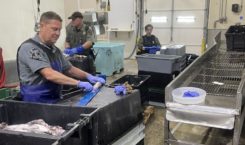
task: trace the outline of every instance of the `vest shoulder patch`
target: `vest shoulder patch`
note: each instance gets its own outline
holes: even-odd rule
[[[36,48],[32,48],[29,52],[30,55],[32,59],[40,60],[42,58],[41,51],[40,50]]]

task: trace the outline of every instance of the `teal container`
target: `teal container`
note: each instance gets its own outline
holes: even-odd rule
[[[124,62],[123,64],[124,58],[124,51],[125,45],[124,43],[108,42],[96,42],[94,46],[93,47],[94,50],[96,55],[97,55],[95,60],[96,72],[99,73],[103,74],[107,76],[110,76],[121,71],[124,67]]]

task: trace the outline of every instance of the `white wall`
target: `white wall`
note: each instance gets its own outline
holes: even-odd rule
[[[36,11],[36,0],[23,0],[19,1],[13,0],[0,0],[0,20],[0,45],[4,50],[3,55],[5,60],[15,59],[18,46],[25,40],[35,35],[34,28],[34,17],[33,15]],[[57,12],[64,20],[62,32],[60,38],[57,43],[57,46],[63,49],[63,46],[65,38],[65,25],[69,22],[67,18],[75,11],[77,11],[79,7],[85,10],[99,10],[99,6],[96,0],[91,1],[85,0],[63,0],[65,1],[57,0],[41,0],[41,12],[51,10]],[[215,29],[213,26],[214,21],[218,19],[219,15],[219,11],[218,7],[221,0],[210,0],[209,19],[209,33],[210,38],[213,33],[212,31],[223,30],[224,33],[228,27],[240,21],[239,19],[240,15],[245,17],[245,5],[242,12],[238,14],[231,12],[231,5],[234,3],[240,3],[240,0],[227,0],[227,22],[222,24],[217,24],[217,27]],[[125,49],[125,56],[129,55],[133,49],[135,41],[135,32],[128,33],[126,32],[119,32],[116,38],[114,32],[111,32],[110,37],[111,41],[117,41],[124,42],[126,46]],[[148,5],[151,10],[152,8],[161,9],[156,6],[161,6],[153,1],[148,1]],[[171,3],[171,0],[161,3]],[[245,22],[243,19],[242,24],[245,24]],[[77,4],[80,3],[80,6]]]
[[[35,35],[34,28],[34,13],[36,13],[36,0],[0,0],[0,45],[3,49],[3,54],[4,60],[9,60],[16,59],[16,53],[19,46],[23,41]],[[40,9],[41,9],[41,13],[47,11],[54,11],[59,14],[62,18],[64,20],[65,18],[64,1],[58,0],[41,0]],[[56,45],[61,48],[63,48],[64,44],[65,36],[65,30],[66,29],[62,29],[61,35]],[[63,24],[63,28],[65,27],[64,22]]]
[[[245,25],[245,7],[244,5],[242,10],[240,13],[236,13],[232,12],[232,4],[236,3],[239,4],[241,3],[241,0],[227,0],[227,6],[226,10],[224,7],[223,11],[227,13],[227,21],[223,23],[217,23],[216,27],[214,27],[214,22],[219,19],[219,14],[220,0],[210,0],[209,15],[208,33],[208,44],[212,44],[212,39],[216,33],[220,31],[222,32],[221,39],[224,40],[225,40],[225,34],[230,25],[234,25],[239,22],[241,22],[242,25]],[[242,21],[238,18],[240,18],[240,16],[242,16],[244,17]],[[245,5],[245,1],[245,0],[243,0],[244,2],[243,4]],[[224,0],[223,0],[224,2],[226,1]]]
[[[65,8],[66,20],[66,24],[70,21],[67,19],[73,12],[78,10],[79,7],[81,11],[92,10],[102,11],[100,8],[99,1],[97,2],[96,0],[90,1],[92,0],[65,0]],[[132,51],[134,47],[135,43],[136,35],[135,37],[135,32],[129,32],[131,33],[125,32],[119,32],[117,33],[117,37],[115,36],[115,32],[110,32],[110,33],[109,37],[110,41],[115,42],[120,42],[125,43],[125,49],[124,53],[126,58]],[[107,33],[105,36],[99,37],[102,38],[108,38],[108,37]],[[134,15],[135,14],[134,12],[130,15]],[[113,9],[113,7],[111,4],[111,9]],[[80,2],[80,8],[78,5]],[[123,23],[123,21],[120,22]]]
[[[236,13],[232,12],[232,4],[236,3],[239,4],[241,3],[241,0],[227,0],[227,9],[224,8],[223,11],[224,13],[226,10],[227,16],[227,22],[221,23],[217,23],[217,24],[216,28],[214,28],[214,24],[215,20],[219,19],[219,12],[220,4],[220,0],[210,0],[209,18],[209,23],[208,28],[210,29],[225,29],[229,28],[230,25],[233,25],[237,23],[237,22],[241,22],[241,24],[245,25],[245,6],[243,6],[243,10],[239,13]],[[242,21],[239,20],[240,16],[242,16],[244,17]],[[245,5],[245,1],[243,0],[244,1],[244,5]],[[224,2],[226,1],[224,0],[223,0]]]

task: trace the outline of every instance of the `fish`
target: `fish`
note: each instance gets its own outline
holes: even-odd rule
[[[58,126],[52,126],[48,125],[45,121],[41,119],[37,119],[24,124],[10,125],[5,124],[7,123],[1,123],[0,125],[0,129],[10,131],[24,132],[29,133],[44,134],[56,136],[61,136],[65,131],[62,127]]]

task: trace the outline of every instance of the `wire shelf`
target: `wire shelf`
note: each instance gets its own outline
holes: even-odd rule
[[[195,87],[200,88],[206,91],[208,95],[221,96],[232,97],[236,97],[238,85],[229,85],[227,84],[221,85],[210,83],[193,82],[192,83],[188,85],[191,87]]]
[[[206,91],[208,95],[219,96],[232,97],[236,97],[237,93],[237,90],[241,81],[241,79],[243,72],[245,64],[245,53],[243,52],[220,52],[210,56],[204,63],[200,71],[193,79],[189,85],[189,86],[194,87],[202,88]]]

